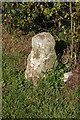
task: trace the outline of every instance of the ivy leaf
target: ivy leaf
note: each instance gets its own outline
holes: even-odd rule
[[[15,10],[11,9],[12,14],[15,14],[17,12]]]
[[[37,14],[32,14],[32,17],[35,18],[37,17]]]
[[[46,15],[47,19],[49,19],[51,17],[48,15]]]

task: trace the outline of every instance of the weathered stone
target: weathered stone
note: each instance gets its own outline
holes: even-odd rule
[[[67,82],[68,80],[68,78],[69,80],[71,76],[72,78],[73,73],[71,72],[66,72],[68,73],[64,73],[64,80],[62,81]]]
[[[41,32],[43,33],[40,33],[36,35],[33,37],[32,38],[32,50],[28,57],[27,61],[27,65],[26,69],[25,74],[26,79],[28,80],[32,79],[33,80],[33,84],[36,85],[37,85],[37,78],[38,78],[40,73],[42,72],[40,71],[44,71],[45,72],[46,70],[51,68],[55,62],[57,57],[56,54],[54,47],[55,47],[55,41],[53,37],[50,33],[46,32]]]

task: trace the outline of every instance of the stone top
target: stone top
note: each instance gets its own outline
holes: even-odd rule
[[[44,47],[42,46],[46,44],[47,45],[48,45],[50,41],[50,44],[52,42],[55,47],[55,42],[53,37],[50,33],[46,32],[41,32],[43,33],[40,33],[36,35],[32,38],[32,47],[36,42],[36,44],[40,44],[40,47]],[[42,43],[42,44],[41,45],[41,43]]]

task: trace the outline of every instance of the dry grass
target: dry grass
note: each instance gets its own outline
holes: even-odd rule
[[[4,29],[3,28],[2,35],[2,39],[3,37],[2,42],[2,47],[4,51],[4,52],[7,56],[6,55],[6,59],[8,59],[8,57],[14,56],[20,54],[20,53],[24,54],[24,57],[19,60],[17,64],[18,65],[20,66],[19,71],[21,70],[22,71],[24,67],[25,70],[26,66],[26,63],[27,65],[26,60],[26,59],[30,53],[32,48],[31,41],[32,37],[34,34],[30,32],[29,33],[28,35],[22,35],[14,34],[10,34]]]
[[[14,34],[10,34],[4,29],[3,28],[2,34],[3,42],[2,43],[2,47],[5,51],[5,53],[9,56],[13,56],[11,55],[17,54],[21,52],[24,52],[25,55],[29,54],[31,50],[32,46],[31,48],[31,40],[32,36],[27,37],[29,36],[26,35],[23,35],[19,36]]]

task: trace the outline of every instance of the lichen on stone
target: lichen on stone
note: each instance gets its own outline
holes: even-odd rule
[[[35,59],[39,58],[39,49],[37,49],[34,55],[34,58],[37,58]]]

